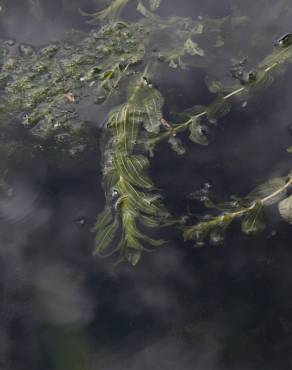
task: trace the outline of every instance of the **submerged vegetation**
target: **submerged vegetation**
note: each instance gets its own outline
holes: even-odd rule
[[[66,141],[69,154],[75,158],[86,148],[87,110],[93,110],[103,132],[101,141],[103,185],[105,194],[105,208],[98,216],[93,231],[95,235],[95,253],[105,255],[118,252],[121,260],[127,260],[134,266],[139,260],[143,251],[166,243],[160,237],[162,227],[175,227],[183,232],[184,240],[193,240],[198,247],[208,243],[217,245],[223,242],[228,227],[236,220],[240,220],[242,232],[251,235],[264,230],[263,208],[277,202],[281,218],[292,224],[292,200],[288,193],[292,183],[292,177],[288,168],[286,176],[270,180],[242,198],[234,197],[228,201],[216,202],[207,195],[203,199],[207,210],[213,209],[211,214],[196,217],[197,223],[190,216],[184,224],[181,217],[171,214],[165,207],[160,191],[148,176],[149,156],[154,156],[156,146],[165,139],[178,154],[186,153],[179,133],[188,131],[190,140],[198,145],[208,146],[208,129],[229,112],[234,98],[241,98],[244,102],[265,87],[271,85],[278,74],[284,73],[285,65],[292,60],[292,34],[287,34],[278,40],[269,54],[253,70],[246,70],[244,62],[240,62],[232,67],[232,74],[227,83],[206,78],[207,87],[214,98],[207,107],[197,105],[183,112],[175,112],[166,120],[164,109],[164,98],[156,85],[162,69],[206,68],[217,60],[219,50],[247,26],[249,20],[243,16],[231,16],[213,19],[201,17],[196,19],[176,17],[164,18],[154,12],[159,11],[162,1],[137,1],[137,12],[142,16],[138,21],[128,22],[119,18],[123,10],[128,4],[129,0],[113,0],[101,11],[90,13],[78,10],[89,19],[88,23],[101,26],[87,32],[70,31],[64,40],[37,49],[25,44],[18,44],[12,40],[2,40],[0,47],[0,104],[1,130],[16,122],[25,126],[32,136],[37,138],[41,148],[49,139],[61,144]],[[6,181],[6,158],[17,155],[17,150],[1,141],[1,173],[0,190],[5,192],[9,187]],[[42,13],[42,1],[29,0],[30,8],[35,17],[40,18]]]

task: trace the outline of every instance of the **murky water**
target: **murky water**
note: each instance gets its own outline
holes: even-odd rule
[[[170,231],[169,244],[153,253],[146,253],[135,268],[126,264],[114,265],[114,259],[92,257],[93,236],[91,231],[96,215],[103,208],[104,198],[101,182],[100,156],[98,140],[103,116],[97,117],[89,102],[84,111],[94,140],[78,161],[66,156],[52,160],[52,148],[44,151],[43,156],[33,157],[21,152],[18,159],[9,164],[9,196],[0,197],[0,367],[4,370],[194,370],[286,370],[292,367],[292,277],[291,225],[281,222],[276,206],[266,211],[269,227],[259,236],[251,238],[241,235],[236,225],[231,229],[223,246],[194,249],[191,243],[184,243],[178,233]],[[194,213],[199,206],[196,201],[191,201],[186,197],[207,181],[211,182],[218,197],[235,194],[243,195],[270,177],[284,175],[291,167],[291,159],[285,149],[291,145],[291,86],[292,70],[290,66],[269,88],[262,91],[243,107],[241,101],[235,102],[231,113],[214,129],[209,147],[203,147],[186,142],[187,154],[178,156],[163,142],[151,162],[151,177],[164,194],[168,207],[178,214],[183,214],[189,206]],[[221,17],[233,12],[251,17],[251,28],[224,49],[210,70],[192,69],[179,72],[166,69],[157,83],[166,100],[165,115],[175,109],[186,109],[195,103],[206,104],[211,100],[204,81],[206,72],[218,78],[228,75],[230,58],[235,47],[242,49],[242,57],[248,56],[249,65],[256,65],[269,51],[277,38],[291,30],[290,1],[189,1],[164,0],[160,10],[161,15],[202,16]],[[46,18],[41,23],[33,20],[26,7],[15,0],[11,9],[1,20],[0,37],[39,46],[63,38],[67,28],[90,29],[78,11],[73,11],[67,16],[60,14],[60,3],[56,1],[46,3]],[[14,125],[1,133],[1,142],[19,140],[29,147],[31,139],[22,125]],[[136,20],[136,1],[127,5],[125,17]],[[78,2],[86,9],[92,9],[92,2]],[[255,35],[254,46],[249,37]]]

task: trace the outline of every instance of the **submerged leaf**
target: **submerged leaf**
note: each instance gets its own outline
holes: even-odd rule
[[[292,45],[292,34],[290,33],[287,34],[283,36],[277,41],[277,45],[283,48],[284,48],[288,47]]]
[[[233,218],[228,215],[222,215],[218,216],[210,219],[211,220],[202,221],[197,224],[193,226],[188,226],[183,228],[183,235],[185,240],[195,240],[197,246],[204,246],[207,241],[214,245],[221,245],[225,237],[226,230],[233,220]]]
[[[227,114],[228,114],[231,108],[231,105],[227,99],[226,100],[223,96],[219,96],[207,107],[206,111],[207,117],[211,123],[215,122],[220,118],[221,118]]]
[[[96,222],[94,226],[93,231],[96,232],[99,230],[103,230],[108,224],[112,222],[113,218],[112,212],[110,208],[108,207],[106,207],[98,216]]]
[[[138,109],[144,112],[143,125],[146,130],[151,133],[158,133],[160,129],[162,114],[162,107],[164,103],[164,99],[160,92],[149,85],[145,85],[145,86],[141,88],[135,99],[135,103]]]
[[[172,150],[176,152],[179,156],[180,155],[184,154],[186,150],[185,149],[183,146],[182,141],[178,138],[171,136],[168,141],[170,143]]]
[[[141,214],[139,217],[139,223],[140,223],[147,227],[152,228],[156,228],[162,225],[162,221],[158,218],[157,219],[150,216]]]
[[[137,186],[143,189],[152,189],[153,185],[150,179],[146,177],[144,173],[149,166],[149,162],[147,158],[141,155],[131,156],[126,156],[117,154],[114,159],[114,163],[116,167],[119,171],[120,175],[127,179],[132,185]]]
[[[155,15],[150,12],[144,5],[141,0],[138,1],[137,11],[141,13],[145,18],[150,18],[150,19],[155,17]]]
[[[286,193],[286,189],[282,189],[284,190],[279,192],[279,189],[283,188],[285,185],[287,181],[287,177],[279,177],[277,178],[273,178],[269,180],[265,183],[259,186],[252,191],[247,195],[245,199],[249,201],[254,201],[260,199],[264,199],[268,196],[270,198],[265,200],[265,205],[269,205],[273,204],[277,202],[284,197]],[[275,194],[274,196],[272,195]]]
[[[114,239],[118,230],[119,226],[119,222],[117,218],[115,218],[111,223],[106,226],[102,228],[97,227],[99,226],[95,226],[95,229],[97,233],[95,239],[95,247],[94,252],[95,254],[99,254],[109,247]]]
[[[262,213],[263,207],[263,203],[259,200],[252,208],[250,211],[245,214],[242,220],[241,226],[242,232],[249,235],[253,235],[261,232],[265,229],[265,225],[263,221],[263,217]]]
[[[212,80],[208,79],[210,78],[206,78],[205,80],[209,91],[216,94],[218,93],[222,93],[223,86],[221,82],[220,81]]]
[[[120,259],[126,260],[134,265],[138,262],[146,246],[160,247],[165,241],[158,239],[154,239],[148,236],[142,227],[156,228],[160,226],[169,226],[170,216],[162,203],[161,198],[147,174],[149,163],[148,158],[142,155],[136,154],[136,140],[138,141],[140,134],[139,129],[143,125],[153,136],[160,128],[162,113],[163,98],[159,92],[151,86],[144,74],[140,74],[137,79],[136,75],[127,95],[127,101],[110,112],[107,127],[108,133],[104,136],[107,141],[104,145],[104,185],[106,193],[107,204],[105,210],[98,219],[94,230],[96,234],[96,245],[97,251],[108,249],[117,237],[118,241],[114,249],[120,254]],[[144,131],[144,135],[149,133]]]
[[[292,195],[289,196],[289,197],[283,200],[279,203],[278,207],[280,214],[283,219],[284,220],[289,223],[292,224]]]
[[[142,252],[137,251],[135,252],[128,252],[126,256],[126,258],[130,263],[132,266],[136,266],[140,260],[142,253]]]
[[[30,7],[30,11],[35,18],[39,21],[43,18],[44,12],[42,0],[29,0]]]
[[[237,85],[232,85],[228,86],[223,85],[220,81],[214,80],[212,80],[208,77],[205,79],[208,90],[212,93],[217,94],[221,94],[230,93],[237,90],[240,86],[239,84]]]
[[[288,46],[283,48],[275,47],[271,54],[270,54],[259,64],[259,68],[263,70],[265,70],[277,65],[284,63],[292,59],[292,45],[288,45]]]
[[[191,141],[200,145],[208,145],[208,140],[207,135],[208,131],[207,126],[199,124],[199,118],[198,120],[195,116],[193,119],[192,117],[192,122],[189,127],[190,131],[190,133],[189,137]]]
[[[192,56],[198,55],[199,56],[203,57],[205,54],[204,50],[195,42],[191,41],[193,40],[189,38],[190,39],[187,39],[184,45],[184,49],[186,53]]]
[[[233,220],[233,218],[228,216],[229,215],[224,215],[221,222],[217,224],[217,226],[212,229],[209,236],[210,242],[213,245],[221,245],[224,241],[227,229]]]
[[[257,91],[262,89],[267,88],[273,83],[274,79],[272,75],[264,70],[262,71],[258,71],[258,73],[254,73],[253,75],[254,77],[246,82],[246,85],[248,85],[252,91],[256,92]]]
[[[155,11],[160,7],[162,0],[149,0],[149,6],[151,11]]]
[[[100,22],[100,21],[104,21],[108,19],[112,20],[118,17],[120,13],[125,6],[127,4],[129,0],[112,0],[109,6],[103,10],[99,12],[90,14],[80,10],[80,13],[85,16],[91,17],[92,19],[86,23],[92,24],[96,24]]]

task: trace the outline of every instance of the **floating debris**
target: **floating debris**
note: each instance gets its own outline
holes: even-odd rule
[[[87,221],[88,220],[84,217],[82,217],[77,219],[76,218],[75,222],[77,225],[82,227],[86,225]]]
[[[199,189],[195,191],[189,195],[189,199],[192,199],[197,200],[201,202],[204,202],[209,199],[212,188],[213,187],[211,183],[207,182],[205,182],[205,183],[201,185],[200,189]]]

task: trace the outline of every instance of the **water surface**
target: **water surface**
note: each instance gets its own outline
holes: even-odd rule
[[[292,331],[291,226],[282,222],[275,207],[267,210],[269,226],[262,235],[252,238],[241,235],[237,226],[231,229],[223,246],[194,249],[191,243],[184,243],[179,234],[170,231],[169,244],[155,252],[143,255],[142,261],[134,268],[123,264],[116,266],[114,260],[92,257],[93,236],[90,231],[97,213],[102,210],[104,203],[101,176],[99,147],[100,127],[104,117],[97,117],[89,105],[85,112],[96,144],[87,149],[79,162],[69,159],[53,162],[46,156],[31,158],[25,155],[9,165],[12,196],[0,198],[0,367],[4,370],[98,370],[177,370],[286,370],[292,366]],[[235,194],[243,195],[270,177],[286,174],[290,168],[291,160],[285,149],[292,143],[288,129],[291,125],[291,85],[292,71],[291,67],[268,89],[262,91],[243,107],[240,101],[236,102],[231,112],[212,133],[212,140],[207,148],[194,145],[186,141],[187,153],[179,158],[165,143],[160,146],[151,162],[151,176],[158,187],[162,189],[168,205],[176,214],[183,214],[190,203],[186,196],[207,181],[211,182],[218,197]],[[210,70],[195,69],[179,72],[166,69],[157,84],[166,98],[165,115],[175,109],[186,109],[195,103],[206,104],[211,99],[204,82],[206,72],[218,78],[228,76],[233,49],[241,49],[241,57],[247,56],[251,66],[256,65],[271,49],[278,37],[290,31],[290,15],[285,2],[261,1],[179,1],[164,0],[160,10],[161,15],[202,16],[221,17],[234,12],[251,17],[251,28],[238,39],[229,43]],[[32,44],[37,47],[62,38],[67,28],[89,29],[77,11],[68,16],[59,15],[59,4],[57,0],[47,5],[47,17],[41,23],[32,19],[25,7],[14,1],[14,5],[0,26],[0,37]],[[2,140],[14,138],[29,143],[30,137],[20,124],[2,134]],[[124,16],[135,20],[135,1],[131,1]],[[191,202],[190,206],[194,212],[199,204]],[[93,5],[80,1],[80,5],[89,8]],[[249,39],[252,33],[257,41]]]

